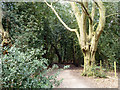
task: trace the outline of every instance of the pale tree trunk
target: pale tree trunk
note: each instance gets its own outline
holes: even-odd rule
[[[91,69],[95,64],[95,55],[97,48],[98,40],[102,31],[103,31],[105,23],[105,9],[101,0],[93,0],[92,8],[91,13],[92,14],[89,14],[88,9],[88,2],[86,0],[82,0],[83,2],[70,2],[72,9],[76,18],[77,24],[78,22],[79,31],[79,33],[77,29],[72,29],[67,26],[62,20],[53,7],[51,3],[51,5],[46,2],[46,0],[45,0],[46,4],[53,10],[55,14],[63,25],[70,31],[72,31],[76,33],[79,43],[81,49],[84,56],[84,72],[87,76],[89,73],[89,72],[93,74],[91,71]],[[93,25],[94,22],[95,10],[97,6],[99,9],[99,13],[100,17],[99,18],[99,22],[96,23]],[[86,26],[87,22],[87,18],[89,21],[89,33],[87,33]],[[82,12],[80,12],[79,7],[78,9],[77,3],[82,6]],[[96,31],[94,28],[96,24],[97,26],[97,23],[98,23],[98,25],[96,29]]]
[[[105,23],[105,9],[101,1],[94,1],[92,6],[92,10],[90,15],[88,12],[88,2],[79,2],[79,3],[82,7],[82,13],[80,13],[79,9],[76,3],[74,2],[71,3],[72,8],[75,15],[76,19],[78,23],[80,33],[79,36],[81,38],[77,38],[80,39],[79,42],[79,43],[84,56],[84,73],[87,74],[89,73],[94,74],[91,72],[91,68],[94,67],[95,63],[95,55],[97,48],[98,40],[100,35],[103,30]],[[99,23],[96,30],[94,30],[94,26],[93,24],[95,13],[95,3],[96,5],[99,9],[100,18],[99,19]],[[89,32],[87,35],[86,30],[86,19],[88,15],[89,23]],[[86,0],[82,0],[84,1]]]
[[[0,36],[1,38],[0,39],[2,40],[2,36],[4,32],[4,30],[2,24],[2,15],[3,17],[1,6],[0,8]],[[1,41],[1,42],[2,42],[3,41]]]
[[[5,31],[3,27],[2,22],[3,12],[1,6],[0,9],[0,42],[1,40],[0,45],[1,46],[3,47],[6,46],[11,43],[10,37],[8,31]]]
[[[0,54],[1,54],[0,57],[0,90],[2,87],[1,82],[3,81],[1,80],[2,78],[2,59],[1,61],[2,55],[2,35],[4,31],[2,24],[2,10],[0,5],[0,51],[1,49]]]

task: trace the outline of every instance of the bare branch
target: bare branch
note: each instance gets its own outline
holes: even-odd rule
[[[100,16],[99,19],[99,23],[96,30],[96,36],[97,34],[96,38],[97,36],[96,40],[98,40],[100,35],[102,32],[104,28],[105,24],[105,7],[103,5],[102,1],[100,0],[99,1],[95,0],[94,1],[97,5],[99,8],[99,12]]]
[[[91,15],[92,21],[94,21],[95,11],[95,3],[92,3],[92,8]]]
[[[86,1],[86,5],[83,4],[85,4],[84,1],[82,2],[78,2],[82,7],[83,13],[84,13],[88,16],[89,20],[89,38],[91,38],[92,34],[92,30],[93,30],[92,26],[93,20],[91,19],[95,17],[91,17],[91,16],[88,12],[88,6]],[[94,15],[94,11],[92,11],[93,13]],[[93,10],[93,9],[92,8],[92,10]],[[83,22],[84,22],[84,21],[83,20]]]
[[[95,1],[97,0],[93,0],[96,5],[100,8],[97,2]]]
[[[93,30],[95,27],[98,23],[97,21],[93,26]]]
[[[60,17],[56,11],[53,7],[51,3],[51,5],[46,2],[48,1],[45,0],[45,2],[53,11],[61,23],[70,31],[74,31],[74,32],[78,29],[72,29],[67,26]]]
[[[70,31],[74,31],[76,33],[79,43],[80,46],[80,36],[77,30],[78,29],[72,29],[67,26],[60,17],[52,6],[52,3],[51,5],[46,2],[46,0],[45,1],[45,2],[53,11],[61,23]]]
[[[108,15],[107,14],[106,18],[114,15],[119,15],[120,13],[116,13]],[[97,21],[93,26],[93,29],[98,23]]]
[[[76,18],[79,28],[80,31],[81,28],[81,14],[78,7],[77,8],[77,4],[74,2],[70,2],[72,9]]]
[[[108,15],[107,14],[106,18],[114,15],[119,15],[120,13],[116,13]]]
[[[82,2],[78,2],[83,8],[85,13],[87,14],[90,20],[91,23],[92,21],[92,19],[86,8]]]
[[[72,2],[70,3],[75,16],[78,23],[78,25],[82,24],[80,23],[81,19],[81,14],[78,7],[77,8],[77,4],[74,2]],[[79,28],[80,28],[81,27],[79,27]]]
[[[81,14],[77,5],[76,2],[72,2],[70,3],[75,16],[79,27],[80,35],[79,34],[80,38],[80,43],[81,47],[84,47],[86,43],[86,34],[87,36],[86,31],[86,18],[87,14],[84,12]],[[85,4],[86,6],[86,3]]]
[[[95,3],[93,1],[92,6],[91,17],[92,21],[89,20],[89,39],[92,38],[92,34],[94,29],[93,26],[94,19],[95,13]]]
[[[77,36],[79,43],[80,46],[80,36],[77,30],[75,32]]]

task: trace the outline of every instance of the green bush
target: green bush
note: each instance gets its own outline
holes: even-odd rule
[[[7,56],[7,54],[3,56],[2,57],[2,87],[5,88],[52,88],[54,84],[55,85],[59,85],[60,82],[56,80],[57,74],[51,76],[47,76],[47,74],[46,74],[48,70],[47,68],[48,66],[48,60],[42,57],[42,54],[43,56],[45,52],[42,50],[42,46],[40,49],[36,48],[38,49],[31,48],[33,49],[27,49],[27,51],[25,52],[21,52],[19,48],[13,47],[12,47],[7,51],[9,52]]]
[[[102,68],[100,71],[100,66],[94,66],[94,68],[93,66],[91,70],[92,70],[93,73],[94,71],[93,76],[101,78],[106,78],[106,75],[104,71],[106,70]]]
[[[102,78],[106,78],[105,69],[102,68],[100,71],[100,66],[92,66],[94,67],[90,67],[88,71],[82,73],[81,75],[84,76],[89,76],[87,77],[92,76]]]

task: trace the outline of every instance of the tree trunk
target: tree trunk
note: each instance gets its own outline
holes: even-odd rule
[[[93,66],[94,68],[95,62],[95,55],[97,48],[98,40],[100,36],[100,35],[103,30],[105,23],[105,9],[101,1],[98,1],[98,2],[95,0],[92,6],[93,6],[92,8],[91,15],[89,14],[88,9],[88,2],[79,2],[79,3],[82,7],[82,13],[80,13],[79,8],[78,8],[76,3],[74,2],[71,3],[71,6],[75,15],[79,28],[79,32],[80,32],[79,34],[76,30],[75,32],[78,38],[79,44],[81,49],[84,56],[84,73],[82,74],[89,75],[87,74],[92,74],[93,76],[94,72],[91,70]],[[95,5],[96,3],[99,8],[99,12],[100,16],[99,19],[99,23],[96,29],[97,30],[94,30],[94,26],[93,24],[95,13]],[[87,30],[86,26],[87,20],[86,22],[87,17],[88,15],[89,23],[89,33],[85,32],[87,31],[86,28]]]
[[[62,63],[62,58],[57,48],[53,43],[52,45],[54,48],[55,52],[58,57],[58,63]]]
[[[87,43],[85,47],[85,48],[82,49],[82,50],[84,57],[84,74],[87,75],[89,74],[93,75],[93,73],[91,69],[95,66],[95,55],[97,48],[98,40],[96,40],[95,34],[92,38],[92,40],[88,43],[89,42],[85,42]]]
[[[60,53],[57,53],[58,59],[58,63],[62,63],[62,59],[60,55],[58,54]]]
[[[55,10],[52,5],[51,3],[51,5],[46,2],[47,5],[53,10],[55,14],[58,18],[61,23],[70,31],[74,31],[76,33],[79,43],[79,44],[84,56],[84,73],[85,71],[86,75],[88,75],[88,71],[92,72],[91,71],[91,69],[95,64],[95,52],[96,54],[98,40],[104,28],[105,24],[105,8],[101,0],[97,1],[99,0],[93,0],[92,9],[90,14],[88,11],[88,2],[85,1],[87,0],[82,0],[82,2],[70,2],[72,8],[78,24],[79,29],[78,30],[76,29],[72,29],[67,26],[60,17]],[[96,6],[95,8],[96,5],[99,9],[99,22],[95,23],[93,26],[94,20]],[[89,31],[87,34],[87,19],[89,19]],[[82,11],[81,13],[79,9],[79,8],[77,4],[77,3],[81,5]],[[97,25],[97,26],[96,30],[94,27]],[[98,26],[97,24],[98,23]]]
[[[84,72],[86,73],[87,72],[91,72],[91,68],[95,65],[95,54],[94,52],[91,56],[91,53],[93,52],[87,51],[83,53],[84,55]]]
[[[75,58],[76,60],[75,55],[75,51],[74,40],[73,41],[73,64],[75,64]]]
[[[64,48],[63,46],[64,50],[64,54],[63,63],[67,62],[66,51],[66,43],[64,43]]]

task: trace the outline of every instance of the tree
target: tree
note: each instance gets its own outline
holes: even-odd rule
[[[97,48],[98,41],[101,34],[104,28],[105,22],[105,8],[101,0],[97,1],[98,0],[93,0],[92,5],[91,15],[88,11],[89,7],[88,9],[88,2],[85,2],[85,0],[82,1],[84,2],[70,2],[72,9],[76,18],[76,20],[78,24],[79,28],[78,30],[76,29],[72,29],[67,26],[60,17],[52,5],[52,4],[53,3],[49,4],[45,1],[46,3],[53,11],[58,18],[59,20],[68,30],[76,33],[79,43],[80,46],[83,54],[84,56],[84,74],[86,75],[90,73],[92,74],[94,73],[91,73],[91,69],[95,64],[95,55]],[[98,22],[94,24],[95,11],[96,7],[97,6],[99,10],[99,22]],[[81,5],[82,11],[81,13],[79,10],[79,6],[78,8],[77,4],[80,5]],[[89,21],[89,29],[87,27],[87,18]],[[98,24],[97,28],[93,28],[97,25],[95,24]],[[87,34],[87,29],[88,29],[88,33]]]

